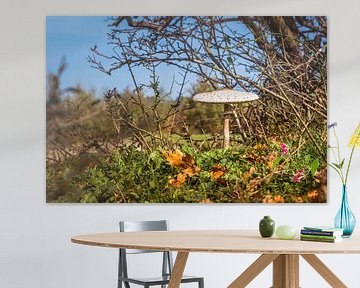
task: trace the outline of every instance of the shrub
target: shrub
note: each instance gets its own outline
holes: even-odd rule
[[[327,200],[321,185],[326,179],[326,163],[321,162],[316,158],[318,154],[312,145],[305,145],[298,149],[299,145],[295,142],[289,142],[286,146],[290,153],[285,154],[277,140],[273,139],[267,143],[257,144],[253,146],[239,145],[235,148],[203,151],[189,146],[184,146],[172,151],[159,149],[153,152],[139,151],[132,147],[120,149],[114,149],[108,156],[100,157],[93,157],[86,167],[79,170],[76,157],[56,168],[49,166],[47,170],[47,178],[48,200],[59,202],[73,202],[102,203],[106,202],[113,203],[121,202],[134,203],[190,203],[199,202],[210,203],[263,202],[267,203],[280,202],[323,202]]]

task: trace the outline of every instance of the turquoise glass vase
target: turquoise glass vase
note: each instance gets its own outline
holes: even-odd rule
[[[343,233],[343,237],[347,237],[346,238],[351,236],[354,230],[356,224],[356,220],[354,215],[351,210],[348,203],[347,190],[347,189],[346,185],[343,185],[342,190],[342,199],[341,206],[335,218],[334,223],[334,224],[336,228],[341,228],[344,230]]]

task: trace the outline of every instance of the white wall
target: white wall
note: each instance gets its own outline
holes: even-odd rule
[[[70,236],[77,234],[117,230],[117,220],[122,219],[155,219],[166,218],[171,221],[172,229],[223,229],[256,228],[259,220],[264,215],[272,215],[278,224],[288,223],[299,227],[305,224],[331,224],[339,205],[340,197],[340,184],[335,174],[331,173],[330,194],[329,204],[323,205],[167,205],[53,205],[45,203],[45,15],[135,15],[156,14],[249,15],[329,15],[329,88],[330,120],[339,122],[339,135],[345,145],[360,116],[359,84],[360,80],[360,55],[359,20],[360,2],[356,0],[330,1],[326,0],[310,1],[261,0],[245,1],[240,0],[204,1],[184,0],[176,2],[167,0],[149,1],[125,1],[117,0],[98,1],[72,0],[52,1],[38,0],[26,1],[6,0],[1,3],[0,32],[0,204],[0,287],[15,288],[116,287],[116,250],[81,246],[70,244]],[[251,255],[191,254],[186,272],[205,276],[207,288],[225,288],[256,256]],[[360,279],[357,274],[360,255],[320,256],[352,288],[360,287]],[[350,200],[355,214],[360,220],[360,150],[355,159],[349,186]],[[301,287],[329,287],[302,261],[301,270]],[[270,272],[268,268],[250,287],[270,287]],[[138,268],[146,269],[145,264],[135,259]]]

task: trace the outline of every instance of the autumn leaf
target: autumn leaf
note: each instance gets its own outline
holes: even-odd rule
[[[215,164],[212,168],[210,172],[211,178],[215,180],[219,179],[221,177],[225,174],[226,170],[227,169],[219,164]]]
[[[299,197],[295,197],[294,200],[295,203],[303,203],[304,201],[302,197],[298,196]]]
[[[277,195],[273,197],[271,195],[267,195],[263,198],[262,202],[265,203],[284,203],[284,199],[283,196],[279,195]]]
[[[170,179],[169,182],[169,184],[176,188],[179,188],[183,185],[175,179]]]
[[[274,203],[274,201],[271,195],[267,195],[263,198],[262,203]]]
[[[268,164],[267,164],[269,169],[272,170],[277,167],[277,166],[283,158],[283,156],[276,157],[278,156],[274,153],[271,153],[268,157]]]
[[[173,186],[174,187],[178,188],[180,187],[185,183],[186,177],[192,177],[194,176],[201,170],[199,166],[195,166],[195,162],[193,158],[190,154],[185,154],[181,152],[178,148],[175,152],[170,152],[164,151],[163,154],[166,159],[171,166],[177,167],[181,167],[182,171],[178,174],[176,178],[173,178],[169,180],[169,184]]]
[[[182,173],[179,173],[177,176],[177,181],[181,182],[179,183],[184,183],[186,179],[186,174]]]
[[[279,195],[276,195],[274,198],[275,203],[284,203],[284,199],[283,196]]]
[[[213,202],[211,200],[207,198],[208,199],[204,199],[200,201],[198,202],[200,203],[209,204]]]
[[[254,174],[256,170],[254,166],[251,166],[251,167],[248,172],[243,173],[242,178],[245,180],[251,177],[252,175],[253,174]]]
[[[308,198],[310,202],[317,202],[319,195],[317,190],[312,190],[307,193],[307,198]]]
[[[211,174],[212,179],[216,180],[217,179],[224,175],[224,172],[222,171],[217,171],[209,173]]]
[[[169,184],[176,188],[177,188],[181,187],[184,183],[185,182],[187,175],[183,173],[179,173],[176,178],[175,180],[174,178],[169,180]]]
[[[166,159],[171,166],[180,167],[183,165],[183,159],[184,155],[180,150],[176,149],[175,152],[168,152],[164,151],[163,154]]]
[[[200,171],[200,167],[196,166],[194,167],[189,167],[185,169],[182,170],[182,174],[183,173],[188,176],[190,177],[194,176]]]

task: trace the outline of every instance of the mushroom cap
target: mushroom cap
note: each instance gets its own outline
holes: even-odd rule
[[[196,94],[193,98],[193,100],[197,102],[210,103],[215,103],[219,104],[224,103],[237,103],[256,100],[259,99],[259,96],[253,93],[247,92],[243,92],[227,89],[221,89],[223,90],[218,90],[216,91]]]

